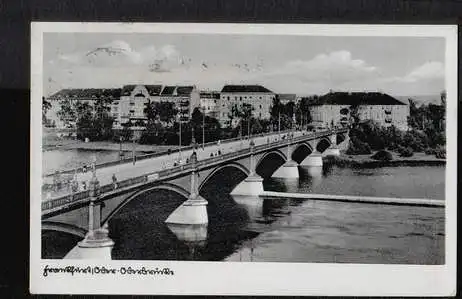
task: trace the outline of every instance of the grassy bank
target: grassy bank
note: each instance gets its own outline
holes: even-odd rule
[[[389,161],[381,161],[370,158],[374,153],[367,155],[347,155],[343,153],[339,157],[335,156],[331,156],[323,157],[323,161],[324,165],[328,166],[349,167],[368,167],[391,166],[429,166],[446,165],[446,159],[439,159],[432,155],[428,155],[424,153],[416,153],[411,157],[400,157],[398,153],[391,152],[393,159]]]

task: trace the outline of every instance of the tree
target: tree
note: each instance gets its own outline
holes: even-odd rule
[[[155,122],[160,121],[170,126],[174,123],[176,115],[179,113],[175,106],[173,102],[152,102],[147,104],[144,110],[145,116],[150,120]]]
[[[314,97],[302,97],[296,106],[296,117],[297,123],[304,125],[312,122],[310,111],[310,102],[314,100]]]
[[[69,125],[77,120],[76,108],[72,100],[66,99],[62,100],[60,100],[59,105],[60,103],[60,108],[57,113],[57,115],[60,119],[65,125]]]
[[[48,122],[48,120],[46,116],[47,113],[52,106],[50,102],[45,99],[45,97],[42,97],[42,124],[47,124]]]

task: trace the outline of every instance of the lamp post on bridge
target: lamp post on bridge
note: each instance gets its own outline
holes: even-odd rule
[[[78,243],[79,257],[83,259],[96,258],[110,260],[111,258],[111,251],[114,243],[108,236],[108,231],[105,227],[101,227],[101,207],[102,203],[98,201],[99,191],[100,185],[96,175],[96,160],[92,164],[92,177],[89,184],[89,193],[90,199],[88,211],[88,231],[83,240]]]
[[[205,108],[204,106],[202,113],[202,148],[204,151],[205,147]]]

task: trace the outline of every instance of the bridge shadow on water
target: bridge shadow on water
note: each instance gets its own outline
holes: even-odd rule
[[[202,227],[196,228],[192,226],[180,233],[164,222],[172,212],[185,201],[184,197],[172,191],[166,190],[157,190],[143,193],[123,207],[109,222],[109,236],[115,243],[112,253],[113,260],[179,260],[222,261],[235,252],[241,247],[245,246],[261,233],[267,231],[272,223],[278,219],[291,214],[292,207],[301,204],[300,201],[289,199],[267,199],[247,197],[239,198],[229,195],[238,183],[245,179],[246,175],[235,167],[225,167],[213,175],[200,190],[200,195],[208,201],[207,209],[209,222],[206,228]],[[77,243],[81,238],[63,233],[48,231],[42,231],[42,250],[44,258],[63,258]],[[270,155],[257,167],[257,173],[264,177],[264,190],[271,190],[289,192],[299,187],[299,180],[280,180],[270,178],[271,174],[284,162],[279,155]],[[198,235],[202,234],[204,238],[193,239]]]
[[[111,220],[109,224],[110,237],[116,242],[112,252],[112,258],[119,260],[188,260],[219,261],[231,254],[238,248],[240,243],[251,238],[255,237],[256,233],[243,229],[250,220],[249,215],[245,208],[237,204],[229,194],[234,187],[245,178],[245,175],[235,168],[224,168],[213,176],[203,187],[200,191],[200,195],[208,201],[207,209],[209,221],[205,240],[194,241],[190,239],[182,239],[181,235],[175,235],[165,222],[169,215],[185,200],[182,196],[171,191],[158,190],[154,192],[143,194],[129,203],[116,215]]]
[[[82,238],[79,237],[72,234],[51,230],[42,230],[41,241],[42,250],[41,251],[43,259],[62,259]]]

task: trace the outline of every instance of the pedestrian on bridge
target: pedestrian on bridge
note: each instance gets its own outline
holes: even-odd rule
[[[112,180],[114,187],[114,189],[117,189],[117,179],[114,173],[112,176]]]

